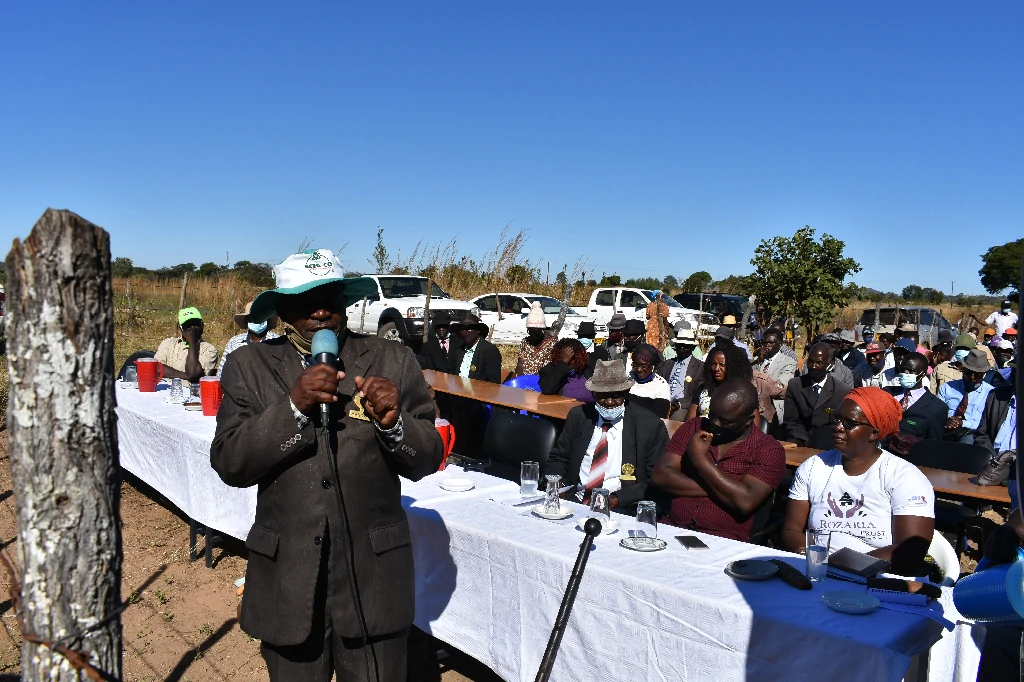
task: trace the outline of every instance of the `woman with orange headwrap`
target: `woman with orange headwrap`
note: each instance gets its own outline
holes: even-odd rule
[[[831,531],[831,552],[847,547],[892,561],[892,571],[917,574],[931,542],[934,530],[934,493],[930,482],[917,467],[881,448],[881,440],[898,431],[901,414],[899,403],[888,393],[879,388],[863,387],[851,391],[832,415],[834,449],[809,458],[797,470],[791,487],[786,520],[783,526],[783,542],[786,549],[803,553],[805,546],[805,528]]]

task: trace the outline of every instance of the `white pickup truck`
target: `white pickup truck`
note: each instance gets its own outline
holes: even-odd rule
[[[646,323],[646,306],[656,298],[656,292],[637,288],[617,287],[600,287],[593,292],[585,312],[598,324],[606,326],[613,314],[621,313],[628,319],[638,319]],[[674,326],[679,321],[687,321],[698,336],[714,330],[718,325],[718,320],[711,314],[684,307],[670,297],[666,295],[661,299],[669,308],[669,324]]]
[[[471,302],[479,307],[481,320],[492,328],[491,341],[497,344],[519,344],[527,336],[526,319],[533,302],[539,302],[544,312],[546,321],[549,327],[557,320],[562,303],[553,297],[535,294],[498,292],[477,297]],[[579,323],[594,319],[590,316],[583,314],[570,307],[559,334],[559,338],[576,338]],[[608,335],[605,327],[595,324],[595,332],[599,337]]]
[[[363,276],[347,286],[346,293],[351,304],[346,309],[348,330],[415,345],[422,337],[427,297],[427,277],[399,275],[373,274]],[[453,299],[434,282],[430,294],[430,319],[445,310],[453,320],[460,320],[467,311],[479,315],[479,308],[472,303]]]

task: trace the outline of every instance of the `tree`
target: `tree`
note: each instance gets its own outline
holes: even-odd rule
[[[713,290],[722,293],[749,296],[753,291],[754,285],[750,275],[740,276],[730,275],[724,279],[712,282],[710,286]]]
[[[527,267],[521,264],[513,264],[506,270],[505,277],[506,281],[512,285],[529,285],[534,283],[536,279],[534,271]]]
[[[680,286],[684,292],[701,293],[713,280],[712,276],[706,271],[697,271],[686,278]]]
[[[384,243],[383,236],[384,229],[378,226],[377,235],[377,242],[372,254],[372,258],[369,262],[375,268],[374,272],[383,274],[391,271],[393,266],[387,249]]]
[[[199,266],[197,274],[202,277],[210,277],[218,275],[221,271],[221,267],[215,263],[211,262],[206,262]]]
[[[908,285],[901,291],[901,298],[909,302],[917,302],[923,300],[923,288],[917,285]]]
[[[598,285],[599,286],[621,286],[621,277],[615,274],[611,275],[606,275],[602,272],[602,277]]]
[[[998,295],[1003,293],[1006,289],[1019,287],[1020,283],[1022,261],[1024,261],[1024,238],[1001,245],[989,248],[987,252],[981,256],[984,263],[983,267],[979,270],[982,285],[989,293]]]
[[[924,302],[935,305],[939,305],[945,302],[945,295],[943,292],[930,287],[926,287],[922,289],[921,301]]]
[[[843,256],[844,242],[824,233],[818,242],[815,238],[815,230],[806,226],[796,232],[792,238],[778,237],[760,242],[751,261],[756,271],[751,276],[752,292],[765,307],[768,319],[795,316],[804,328],[809,337],[815,335],[819,326],[833,323],[835,307],[844,308],[849,304],[849,290],[844,283],[845,278],[862,269],[854,259]]]
[[[665,288],[676,288],[679,286],[678,281],[676,277],[670,274],[665,277],[661,285]]]
[[[122,257],[118,257],[113,260],[112,265],[112,276],[116,278],[126,278],[131,277],[134,269],[132,260],[130,258]]]
[[[626,280],[625,286],[651,290],[657,290],[661,288],[661,282],[655,278],[649,277],[643,278],[631,278]]]

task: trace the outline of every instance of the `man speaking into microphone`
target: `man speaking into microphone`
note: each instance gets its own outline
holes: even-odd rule
[[[277,314],[284,324],[285,336],[235,350],[220,380],[224,395],[211,452],[211,464],[228,486],[259,486],[255,521],[245,542],[249,555],[240,628],[259,640],[271,681],[328,682],[336,672],[338,680],[398,681],[406,678],[406,641],[414,610],[414,578],[409,526],[402,506],[399,476],[415,480],[439,469],[443,446],[434,426],[434,406],[413,353],[400,344],[351,333],[345,329],[346,294],[360,299],[359,279],[345,279],[339,262],[330,251],[319,249],[292,255],[274,269],[277,288],[260,293],[251,306],[250,319],[257,323]],[[323,329],[336,336],[338,345],[324,344]],[[322,406],[328,406],[327,429],[322,429]]]

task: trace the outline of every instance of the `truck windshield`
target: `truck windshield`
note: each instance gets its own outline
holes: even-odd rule
[[[672,298],[666,294],[662,296],[662,300],[667,306],[677,308],[683,308],[680,304]],[[658,293],[647,290],[643,290],[643,292],[649,301],[653,301]]]
[[[396,298],[426,296],[428,279],[415,277],[379,277],[378,279],[384,298]],[[447,294],[434,282],[431,291],[431,297],[450,298]]]
[[[545,314],[559,314],[561,307],[561,303],[552,297],[542,296],[527,296],[526,298],[531,304],[535,301],[539,302]]]

